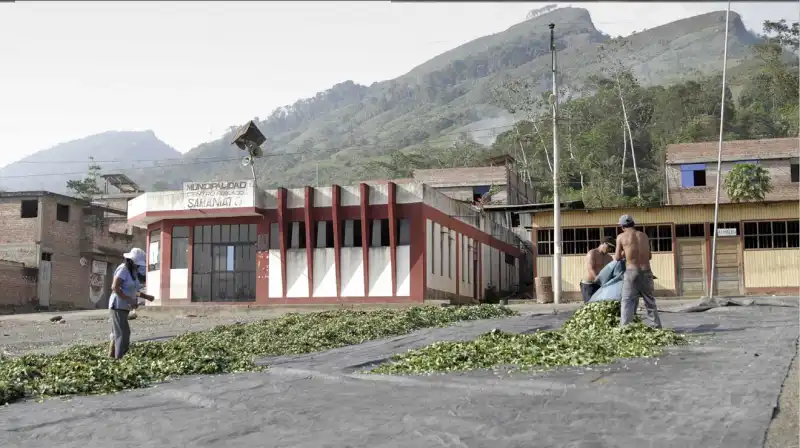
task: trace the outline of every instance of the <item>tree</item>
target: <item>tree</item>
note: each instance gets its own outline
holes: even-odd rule
[[[101,167],[95,162],[93,157],[89,157],[90,162],[88,168],[87,175],[81,180],[71,180],[67,181],[66,187],[74,196],[87,201],[91,201],[91,200],[103,193],[97,183],[101,173]]]
[[[735,166],[724,179],[724,186],[731,202],[755,201],[763,201],[766,195],[772,191],[772,187],[769,175],[766,169],[756,164],[744,163]]]
[[[153,183],[152,188],[153,191],[166,191],[170,189],[170,185],[167,182],[163,181],[157,181]]]

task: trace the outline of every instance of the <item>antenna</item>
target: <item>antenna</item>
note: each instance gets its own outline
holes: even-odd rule
[[[237,131],[231,144],[236,145],[240,150],[247,151],[247,155],[242,160],[242,166],[250,166],[255,187],[257,181],[254,166],[254,160],[263,156],[261,145],[265,143],[267,139],[258,128],[252,119]]]

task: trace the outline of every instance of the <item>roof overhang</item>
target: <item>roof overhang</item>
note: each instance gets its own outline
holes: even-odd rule
[[[239,207],[237,208],[211,209],[174,210],[162,211],[148,211],[128,218],[128,224],[136,226],[145,226],[165,220],[184,220],[201,219],[224,218],[238,217],[263,216],[264,212],[254,207]]]

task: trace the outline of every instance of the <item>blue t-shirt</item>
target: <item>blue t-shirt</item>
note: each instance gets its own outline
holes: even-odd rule
[[[120,277],[121,283],[121,289],[124,294],[132,298],[136,299],[136,293],[140,286],[138,280],[132,276],[125,263],[121,263],[116,269],[114,273],[114,278]],[[109,309],[130,310],[131,308],[129,304],[123,299],[119,297],[113,290],[109,298]]]

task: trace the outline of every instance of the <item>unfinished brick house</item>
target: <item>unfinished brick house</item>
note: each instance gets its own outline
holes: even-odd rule
[[[668,145],[666,152],[666,205],[714,204],[717,175],[717,166],[718,142],[704,142]],[[773,189],[764,200],[769,201],[800,200],[800,172],[798,168],[799,143],[797,138],[779,138],[773,139],[727,141],[723,143],[722,158],[722,177],[736,165],[742,163],[756,163],[764,167],[770,173]],[[729,201],[723,186],[720,197],[721,204]]]
[[[123,224],[126,219],[126,211],[50,192],[40,191],[0,192],[0,276],[3,280],[3,287],[0,291],[0,306],[52,306],[82,308],[101,308],[106,306],[113,272],[125,252],[134,246],[145,247],[145,231],[125,225],[118,229],[110,229],[111,217],[120,217]]]

